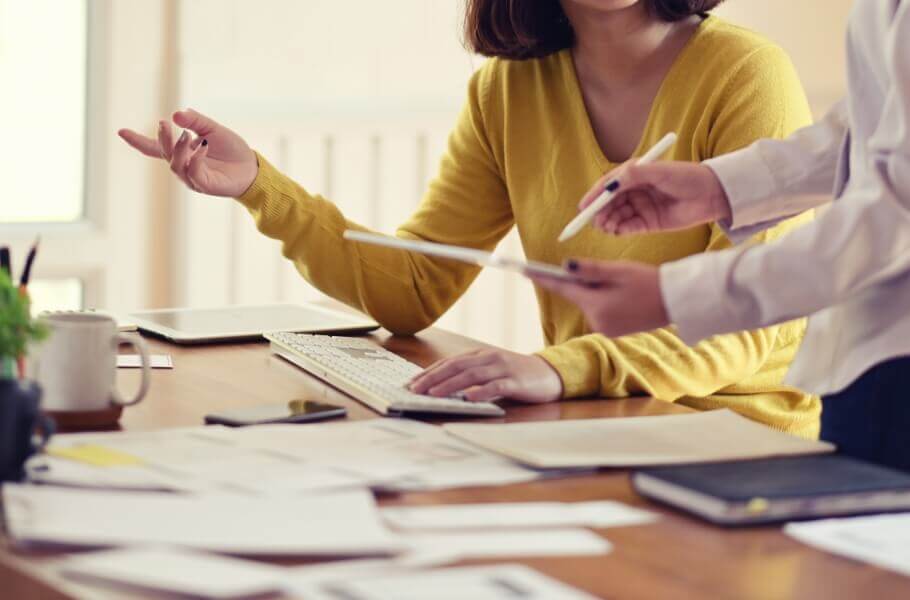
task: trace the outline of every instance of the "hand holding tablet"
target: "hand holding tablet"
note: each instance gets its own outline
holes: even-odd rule
[[[480,266],[496,268],[519,273],[527,276],[538,275],[568,281],[576,281],[577,277],[559,266],[545,263],[497,256],[491,253],[470,248],[400,238],[352,230],[348,230],[343,233],[344,238],[350,241],[377,245],[460,261]]]

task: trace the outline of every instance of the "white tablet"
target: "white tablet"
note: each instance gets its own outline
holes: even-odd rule
[[[491,253],[470,248],[429,242],[410,240],[394,237],[352,230],[346,230],[343,235],[345,239],[356,242],[377,245],[441,257],[486,267],[491,267],[519,273],[523,275],[541,275],[569,281],[578,281],[577,277],[559,266],[541,262],[529,261],[499,256]]]
[[[356,334],[369,332],[378,328],[379,324],[367,317],[338,311],[315,305],[275,304],[277,305],[241,306],[202,309],[184,308],[153,310],[133,313],[128,316],[143,331],[169,340],[179,344],[189,344],[228,341],[255,340],[267,333],[288,332],[329,334],[333,333]]]

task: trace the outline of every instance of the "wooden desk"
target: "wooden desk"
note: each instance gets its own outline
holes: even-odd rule
[[[910,580],[885,571],[813,550],[786,537],[775,527],[728,531],[705,524],[647,502],[632,491],[626,471],[612,470],[592,475],[514,485],[424,493],[412,493],[380,499],[385,505],[517,501],[574,501],[613,499],[663,513],[663,519],[652,525],[601,530],[615,546],[613,552],[604,556],[576,558],[545,558],[521,561],[554,577],[604,598],[642,599],[669,598],[744,598],[767,599],[910,598]],[[227,407],[286,401],[304,396],[347,405],[352,419],[377,418],[374,413],[269,353],[265,344],[183,348],[152,341],[153,352],[173,354],[176,369],[154,371],[151,393],[144,403],[126,410],[121,424],[124,430],[136,431],[201,424],[205,413]],[[122,598],[124,594],[59,579],[51,568],[60,555],[50,553],[28,554],[10,549],[4,539],[0,551],[0,597],[13,599]],[[684,412],[688,409],[650,399],[574,401],[542,406],[509,406],[506,421],[575,419]],[[480,343],[436,329],[415,338],[374,337],[388,348],[424,366],[441,357],[480,347]],[[135,372],[121,375],[136,380]]]

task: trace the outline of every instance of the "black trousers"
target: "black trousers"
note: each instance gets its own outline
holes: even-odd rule
[[[821,438],[837,445],[841,453],[856,458],[910,472],[910,357],[902,357],[881,364],[869,370],[842,392],[824,397],[821,420]]]

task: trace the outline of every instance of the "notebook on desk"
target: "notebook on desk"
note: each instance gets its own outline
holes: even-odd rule
[[[642,495],[681,509],[718,524],[729,525],[743,525],[865,513],[910,510],[910,475],[840,455],[790,457],[742,462],[679,466],[642,470],[632,476],[633,487]]]

